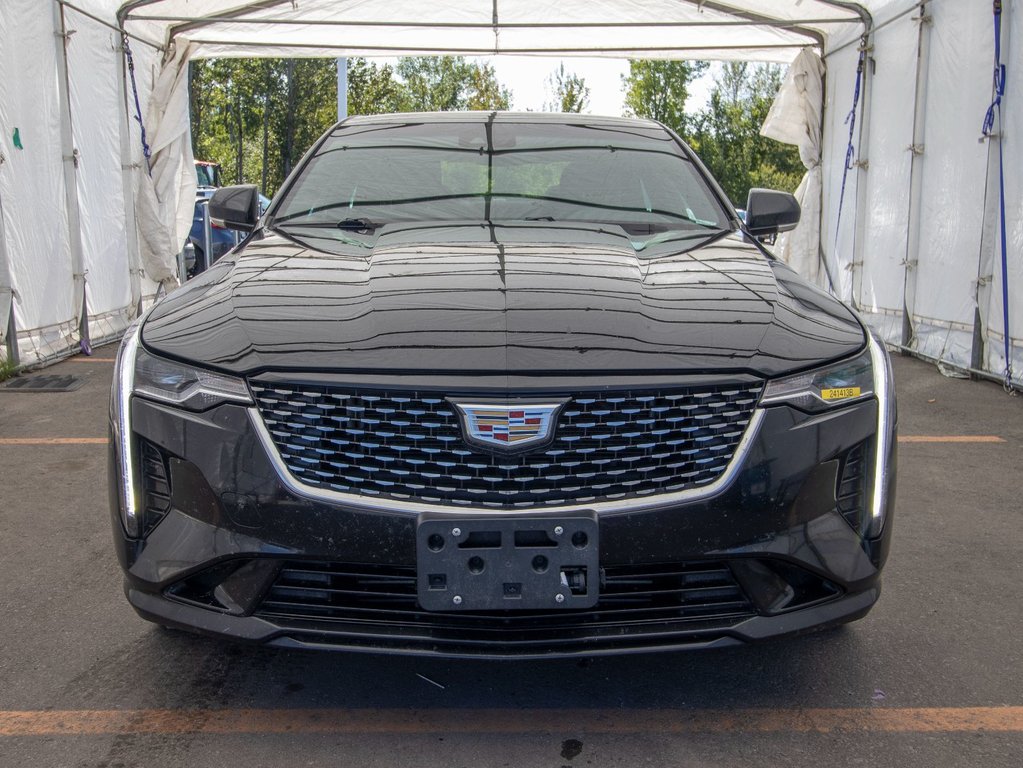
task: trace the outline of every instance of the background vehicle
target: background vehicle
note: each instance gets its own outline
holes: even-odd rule
[[[210,232],[211,250],[210,258],[207,259],[205,250],[204,223],[206,206],[215,189],[200,187],[197,192],[192,225],[186,243],[186,265],[188,277],[192,277],[204,271],[238,243],[238,232],[212,223]]]
[[[210,241],[210,253],[207,257],[204,230],[205,207],[214,191],[221,186],[221,167],[219,163],[195,160],[198,185],[193,216],[193,223],[186,241],[185,254],[186,275],[190,278],[204,271],[238,243],[239,237],[237,232],[211,222]],[[260,194],[261,211],[265,210],[271,200]]]
[[[218,188],[222,186],[221,177],[221,167],[219,163],[209,161],[195,160],[195,166],[198,184],[199,188]]]

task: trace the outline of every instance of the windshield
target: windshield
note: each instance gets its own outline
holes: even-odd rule
[[[675,140],[664,129],[638,124],[567,124],[509,121],[497,121],[359,124],[338,128],[316,152],[274,213],[273,227],[289,226],[335,228],[341,233],[370,232],[388,224],[431,221],[579,221],[619,225],[632,236],[685,230],[704,231],[731,227],[728,216]]]

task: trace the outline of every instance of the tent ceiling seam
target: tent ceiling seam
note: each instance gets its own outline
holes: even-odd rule
[[[724,3],[720,3],[715,0],[678,0],[682,3],[696,6],[700,11],[704,8],[742,18],[758,24],[765,24],[776,18],[752,12],[734,8]],[[822,33],[804,27],[800,26],[791,28],[793,32],[812,39],[823,51],[824,43],[824,37]]]
[[[823,51],[825,38],[822,33],[805,25],[810,23],[819,25],[849,23],[856,19],[826,19],[786,20],[740,9],[716,0],[680,0],[678,2],[696,6],[700,10],[705,8],[746,20],[750,26],[762,26],[785,29],[812,40]],[[183,22],[169,28],[167,36],[168,43],[182,33],[221,22],[252,23],[273,23],[243,18],[247,13],[281,5],[292,0],[257,0],[226,11],[204,17],[179,17]],[[494,33],[494,50],[484,50],[488,54],[511,53],[500,49],[499,36],[501,28],[562,28],[562,25],[502,25],[499,20],[498,0],[493,0],[491,27]],[[844,0],[816,0],[822,3],[856,15],[867,31],[870,27],[871,15],[862,5]],[[122,26],[136,9],[159,4],[164,0],[129,0],[118,10],[118,20]],[[710,46],[698,50],[736,50],[742,47],[754,48],[797,47],[793,46]],[[334,23],[323,20],[310,20],[305,24],[333,26],[372,26],[374,24]],[[558,49],[538,49],[536,53],[561,52],[590,52],[603,49],[562,48]],[[139,15],[136,20],[159,20],[174,21],[173,17]],[[650,27],[666,27],[683,26],[685,23],[649,24]],[[640,26],[639,24],[617,24],[607,23],[606,28]],[[459,28],[452,25],[433,25],[420,23],[413,26]],[[578,24],[565,24],[563,28],[586,28],[586,23]],[[402,26],[396,23],[382,23],[378,26]],[[341,49],[341,46],[320,46],[326,49]],[[645,48],[632,48],[637,51],[654,50]],[[402,50],[398,48],[381,48],[381,50]],[[741,21],[735,26],[746,26]],[[681,51],[695,49],[677,48]],[[290,23],[281,20],[276,23]]]
[[[157,4],[164,0],[129,0],[121,5],[117,12],[116,16],[118,24],[123,27],[128,16],[134,9]]]
[[[873,21],[872,14],[862,4],[845,0],[818,0],[818,2],[837,8],[850,11],[856,14],[864,27],[864,34],[869,33],[872,27]]]
[[[722,45],[638,47],[634,46],[616,47],[528,48],[503,48],[499,53],[503,55],[544,55],[581,53],[604,54],[617,53],[627,57],[631,53],[654,53],[698,51],[786,50],[817,47],[812,43],[790,43],[743,45]],[[359,44],[344,45],[311,43],[247,42],[241,44],[236,40],[189,38],[190,42],[200,45],[233,46],[247,48],[306,49],[328,51],[368,51],[399,54],[403,52],[438,55],[491,55],[495,52],[490,48],[451,48],[395,46],[374,46]],[[200,54],[194,58],[208,58]]]
[[[842,25],[852,23],[854,19],[812,18],[786,20],[766,19],[758,22],[729,20],[638,22],[506,22],[499,24],[501,29],[592,29],[615,28],[650,28],[741,27],[758,26],[799,29],[803,25],[813,24],[826,25]],[[204,26],[223,22],[232,24],[253,25],[367,27],[391,28],[396,27],[457,29],[494,29],[493,23],[483,22],[443,22],[354,20],[340,21],[320,19],[241,18],[219,15],[204,17]],[[194,21],[193,16],[147,15],[131,15],[130,21],[187,22]]]
[[[217,16],[233,20],[250,12],[267,9],[292,2],[292,0],[256,0],[236,7],[236,8],[220,12]],[[170,27],[168,31],[168,43],[182,33],[207,26],[212,22],[207,21],[207,17],[198,17],[191,21]]]

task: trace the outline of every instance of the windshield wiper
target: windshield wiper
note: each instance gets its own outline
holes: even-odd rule
[[[652,245],[698,239],[709,239],[718,237],[732,231],[728,228],[717,228],[715,229],[704,229],[693,231],[687,231],[669,230],[658,234],[644,241],[632,240],[633,246],[638,253]]]

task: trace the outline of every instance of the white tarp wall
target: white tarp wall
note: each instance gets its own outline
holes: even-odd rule
[[[123,58],[119,34],[73,9],[59,6],[37,0],[0,0],[0,155],[1,259],[5,262],[13,293],[3,291],[4,268],[0,267],[0,338],[6,331],[8,312],[6,298],[13,294],[20,360],[25,365],[57,358],[79,349],[81,338],[82,283],[84,279],[89,335],[94,342],[117,338],[136,313],[140,299],[154,297],[156,285],[144,277],[137,266],[132,208],[132,180],[122,171],[121,128],[126,121],[120,79]],[[153,49],[137,45],[143,91],[148,94],[158,60]],[[114,20],[110,2],[83,0],[76,4],[84,10]],[[69,191],[77,200],[79,227],[69,223]],[[61,130],[69,127],[73,151],[66,154]],[[65,51],[68,91],[61,89]],[[75,237],[80,241],[80,264],[75,260]],[[139,163],[141,151],[135,150],[133,163]]]
[[[14,298],[14,314],[18,329],[32,329],[21,338],[29,356],[48,356],[66,348],[74,330],[76,316],[73,273],[65,201],[61,148],[59,92],[56,81],[57,65],[52,10],[48,3],[43,14],[32,0],[5,1],[0,16],[0,150],[0,203],[3,213],[3,253],[7,257]],[[0,306],[6,325],[7,307]]]
[[[864,0],[874,22],[854,137],[858,162],[841,190],[862,24],[853,3],[833,0],[565,0],[554,5],[527,0],[449,0],[437,7],[407,0],[368,3],[344,1],[145,0],[122,7],[127,31],[162,47],[170,36],[192,56],[317,56],[522,53],[791,61],[809,46],[823,51],[826,68],[819,176],[822,185],[819,246],[806,227],[785,246],[794,264],[861,310],[888,340],[954,364],[999,373],[1004,369],[996,141],[978,142],[983,115],[990,101],[993,44],[991,0]],[[64,354],[77,347],[83,276],[92,338],[114,337],[156,287],[149,278],[166,279],[191,211],[189,149],[183,135],[181,64],[166,76],[173,86],[150,103],[159,71],[160,53],[142,41],[132,42],[142,110],[153,147],[165,150],[151,182],[146,172],[130,88],[126,103],[120,35],[102,23],[117,25],[122,0],[75,0],[63,3],[63,24],[48,0],[0,0],[0,207],[0,333],[7,319],[8,283],[13,283],[15,316],[24,363]],[[1009,87],[1003,112],[1006,182],[1011,329],[1017,381],[1023,372],[1023,186],[1020,144],[1013,141],[1023,118],[1021,0],[1006,0],[1003,45]],[[65,105],[60,86],[65,45],[53,33],[65,31],[69,90]],[[66,161],[69,129],[79,163]],[[16,126],[24,149],[12,145]],[[802,152],[811,169],[813,151]]]
[[[998,224],[998,141],[981,140],[982,119],[992,99],[993,39],[992,3],[987,0],[933,0],[924,4],[894,1],[875,13],[865,106],[855,133],[862,131],[861,163],[848,173],[840,225],[837,216],[848,135],[845,120],[851,105],[859,47],[854,44],[825,56],[828,67],[824,153],[825,185],[822,242],[838,295],[855,305],[888,341],[962,368],[974,367],[1001,375],[1005,367],[1001,264]],[[1008,88],[1003,109],[1004,138],[1012,353],[1015,383],[1023,382],[1023,187],[1018,170],[1023,164],[1019,137],[1023,121],[1023,9],[1018,2],[1004,2],[1002,58],[1008,69]]]

